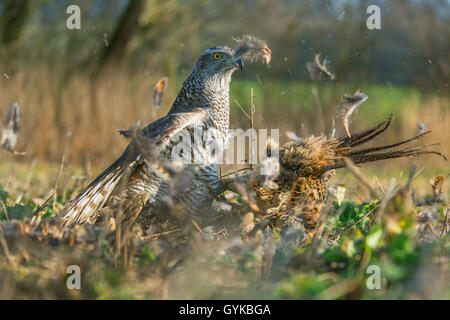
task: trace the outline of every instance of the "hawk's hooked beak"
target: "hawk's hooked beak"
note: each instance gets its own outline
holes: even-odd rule
[[[243,69],[244,65],[244,63],[242,59],[240,58],[236,60],[235,65],[235,66],[241,70]]]

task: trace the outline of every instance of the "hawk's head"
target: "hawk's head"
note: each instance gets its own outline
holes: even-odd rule
[[[199,58],[194,67],[194,71],[202,73],[209,76],[219,75],[229,75],[237,69],[243,69],[243,60],[239,57],[235,57],[233,54],[233,50],[228,47],[224,46],[218,46],[206,50],[201,54]]]

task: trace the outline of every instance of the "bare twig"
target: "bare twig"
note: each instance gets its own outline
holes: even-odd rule
[[[391,200],[395,195],[395,191],[399,186],[400,185],[396,183],[395,179],[392,179],[390,184],[386,192],[386,193],[381,201],[379,208],[375,212],[373,219],[373,223],[374,225],[383,214],[385,210],[387,204],[389,200]]]
[[[16,265],[14,258],[10,253],[7,243],[5,239],[1,234],[0,237],[0,244],[3,249],[5,255],[9,263],[10,263],[15,269]]]
[[[378,209],[380,205],[378,204],[368,212],[365,214],[355,222],[341,230],[337,233],[331,236],[331,238],[334,238],[340,235],[346,231],[350,229],[358,224],[364,220],[368,217],[373,213],[374,213],[376,209]]]
[[[195,229],[201,233],[205,233],[204,232],[200,227],[195,220],[191,219],[191,223],[192,223]]]
[[[253,87],[251,88],[250,97],[250,111],[251,117],[250,121],[251,123],[250,142],[250,149],[249,147],[250,152],[249,156],[252,157],[253,153],[253,147],[254,149],[253,141],[253,137],[254,121],[254,117],[255,109],[253,97]],[[253,170],[253,161],[250,162],[250,166]]]
[[[57,202],[57,190],[60,178],[64,168],[65,156],[65,154],[63,154],[60,165],[55,182],[54,186],[53,203],[53,208],[59,215],[59,210],[56,206]]]
[[[379,194],[373,189],[367,180],[364,176],[361,171],[350,159],[346,158],[345,159],[346,165],[349,170],[355,177],[358,181],[368,189],[370,193],[373,198],[378,198]]]
[[[448,208],[446,211],[446,214],[444,219],[443,226],[440,238],[441,238],[445,235],[447,231],[448,219],[448,214],[450,210]]]
[[[243,108],[237,101],[238,100],[234,100],[234,101],[236,104],[248,119],[251,120],[251,118],[248,114]]]
[[[6,206],[3,200],[0,200],[1,206],[2,204],[3,212],[4,210],[6,220],[10,220],[9,219]]]
[[[183,229],[178,228],[178,229],[171,230],[163,232],[150,235],[141,237],[142,239],[146,240],[150,239],[169,234],[181,231]]]

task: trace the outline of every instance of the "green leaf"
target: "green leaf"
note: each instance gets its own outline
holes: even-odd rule
[[[6,204],[7,199],[8,195],[8,192],[2,189],[0,189],[0,200],[1,200]]]
[[[21,205],[23,204],[16,204],[13,206],[7,207],[8,218],[11,219],[24,220],[33,216],[33,213],[34,209],[33,205],[29,204]]]

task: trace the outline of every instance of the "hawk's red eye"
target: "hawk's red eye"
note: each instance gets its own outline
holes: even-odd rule
[[[219,53],[215,53],[214,55],[214,59],[217,60],[221,59],[222,55]]]

